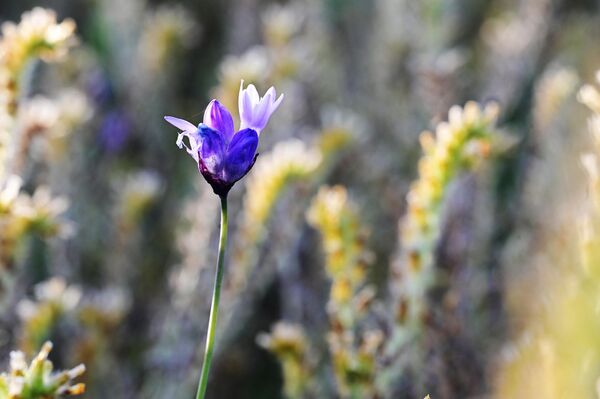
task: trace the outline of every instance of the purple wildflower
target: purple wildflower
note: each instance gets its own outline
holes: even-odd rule
[[[111,153],[116,153],[122,150],[126,143],[131,133],[131,121],[127,115],[123,112],[118,110],[109,112],[102,123],[100,130],[100,141],[105,150]]]
[[[89,73],[85,78],[85,84],[86,90],[90,97],[99,105],[105,105],[112,99],[114,95],[112,86],[110,81],[105,73],[98,69],[96,69]]]
[[[229,111],[215,99],[211,101],[205,111],[203,121],[197,128],[191,123],[182,119],[166,116],[165,120],[181,130],[177,140],[177,145],[181,148],[185,147],[187,151],[197,163],[200,172],[212,187],[214,192],[221,197],[226,196],[233,185],[248,173],[256,161],[259,133],[266,125],[271,115],[279,105],[283,96],[274,102],[275,88],[270,88],[261,100],[254,86],[250,85],[246,90],[240,89],[240,105],[241,129],[235,133],[233,119]],[[187,136],[188,142],[183,141]]]

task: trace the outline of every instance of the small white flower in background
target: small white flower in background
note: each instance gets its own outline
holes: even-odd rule
[[[15,175],[11,175],[6,181],[4,185],[0,187],[0,214],[7,213],[12,205],[18,197],[22,184],[22,179]]]

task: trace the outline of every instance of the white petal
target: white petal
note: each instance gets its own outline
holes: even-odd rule
[[[191,155],[197,163],[199,161],[198,152],[199,145],[195,138],[191,134],[186,131],[179,134],[176,143],[179,148],[185,148],[189,155]],[[189,141],[189,146],[184,140],[185,137],[187,137]]]
[[[262,98],[267,98],[265,97],[270,96],[271,99],[275,99],[276,97],[276,91],[274,87],[273,86],[269,88],[265,94],[266,95]]]
[[[269,110],[269,113],[272,114],[279,106],[283,100],[284,96],[283,92],[276,101],[272,102],[272,104]]]
[[[254,109],[254,113],[252,121],[254,126],[250,126],[259,132],[265,127],[268,122],[269,117],[268,113],[271,105],[271,97],[269,92]]]
[[[252,103],[254,106],[258,104],[260,100],[260,97],[258,92],[256,88],[253,84],[251,84],[246,88],[246,92],[250,99],[251,99]]]
[[[255,108],[249,95],[246,90],[240,99],[241,103],[240,108],[240,116],[241,124],[240,129],[246,128],[253,123],[254,117],[254,112]]]
[[[170,116],[165,116],[164,119],[169,123],[181,130],[181,131],[194,132],[197,130],[196,126],[195,126],[191,123],[185,120],[178,118]]]
[[[243,113],[245,112],[244,107],[244,101],[245,91],[243,88],[244,80],[242,79],[240,84],[240,88],[238,98],[238,104],[239,116],[242,121],[243,119],[245,114]]]

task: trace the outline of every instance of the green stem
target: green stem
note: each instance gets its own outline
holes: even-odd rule
[[[222,282],[224,271],[224,262],[225,250],[227,242],[228,225],[227,196],[221,196],[221,215],[220,236],[216,275],[209,320],[205,351],[203,360],[203,364],[196,399],[204,399],[207,388],[209,372],[213,354],[215,333],[216,327]]]

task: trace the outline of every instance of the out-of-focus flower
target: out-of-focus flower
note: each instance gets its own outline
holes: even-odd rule
[[[368,137],[370,127],[366,120],[357,113],[349,109],[333,105],[325,105],[321,111],[321,121],[322,127],[319,136],[319,146],[325,158],[331,153],[337,151],[355,141],[358,145]]]
[[[19,197],[22,184],[22,178],[11,174],[0,188],[0,228],[2,232],[0,236],[0,267],[6,267],[10,264],[17,242],[23,235],[27,228],[27,223],[21,218],[16,217],[13,212],[15,203]]]
[[[108,332],[115,328],[122,320],[131,307],[131,299],[126,291],[118,288],[114,287],[105,289],[91,294],[87,293],[78,306],[78,314],[79,318],[85,325],[96,327],[101,331]]]
[[[2,36],[0,40],[0,107],[7,111],[10,116],[16,112],[16,97],[19,90],[21,75],[28,62],[37,57],[47,61],[53,61],[65,55],[75,42],[74,36],[75,24],[72,20],[68,19],[60,23],[57,22],[56,15],[53,11],[37,7],[31,11],[24,13],[19,24],[5,22],[2,26]]]
[[[0,266],[6,266],[11,259],[18,243],[27,233],[35,233],[46,237],[55,236],[68,236],[72,230],[72,225],[62,219],[61,214],[66,210],[68,203],[65,199],[52,197],[47,187],[39,187],[32,196],[21,192],[22,181],[19,177],[13,176],[8,178],[4,185],[0,190],[0,232]]]
[[[578,97],[580,102],[587,106],[596,113],[600,113],[600,92],[594,86],[590,84],[585,84],[581,89]],[[600,70],[596,75],[596,79],[599,84],[600,82]]]
[[[270,116],[280,103],[282,96],[276,104],[272,101],[275,94],[274,88],[270,89],[261,101],[256,90],[252,85],[253,90],[249,93],[240,89],[240,108],[244,108],[245,116],[242,120],[242,127],[239,131],[234,133],[234,126],[233,119],[229,111],[216,100],[212,100],[205,111],[203,122],[197,128],[190,122],[166,115],[165,120],[181,130],[177,140],[177,145],[181,148],[185,147],[187,151],[198,164],[199,170],[218,196],[225,196],[236,182],[246,175],[253,166],[257,156],[258,139],[260,131],[264,128]],[[188,145],[183,141],[188,138]]]
[[[305,353],[307,345],[303,330],[300,326],[284,322],[279,322],[274,325],[270,334],[261,334],[256,338],[259,345],[267,349],[280,356],[292,356],[300,359]]]
[[[572,191],[563,200],[568,207],[569,217],[566,221],[568,228],[553,236],[545,232],[546,236],[539,235],[546,243],[541,254],[534,252],[528,245],[526,255],[528,260],[540,257],[543,266],[550,262],[551,267],[536,268],[537,264],[526,264],[533,276],[519,274],[518,278],[526,281],[525,285],[514,287],[515,281],[508,285],[511,290],[527,288],[527,303],[513,299],[508,301],[507,309],[512,320],[517,320],[517,337],[504,348],[496,377],[494,397],[501,398],[530,397],[535,396],[547,398],[578,397],[597,397],[598,369],[600,362],[600,346],[597,338],[600,333],[600,323],[598,317],[598,287],[600,283],[600,224],[600,218],[598,154],[600,147],[598,124],[600,112],[600,93],[594,85],[584,85],[579,94],[579,100],[590,108],[593,112],[588,121],[593,145],[588,147],[582,157],[583,167],[588,171],[588,188],[590,196],[582,200],[574,200]],[[539,195],[535,200],[534,207],[543,202],[547,217],[548,211],[547,198]],[[508,299],[516,295],[509,291],[505,294]],[[554,179],[551,183],[564,190],[564,186],[556,183]],[[574,222],[579,230],[579,235],[573,227]]]
[[[297,139],[292,139],[276,144],[272,151],[262,156],[249,176],[247,185],[253,189],[247,192],[244,200],[241,233],[240,237],[242,244],[234,254],[237,267],[232,270],[231,285],[235,287],[245,284],[252,271],[255,264],[257,253],[265,237],[273,210],[278,200],[288,188],[297,182],[311,179],[317,172],[322,165],[323,157],[318,149],[314,147],[309,147],[303,142]]]
[[[588,119],[588,129],[591,134],[593,140],[594,150],[581,156],[581,162],[588,175],[589,179],[590,189],[592,198],[596,207],[600,207],[600,165],[598,152],[600,152],[600,91],[594,86],[590,84],[586,84],[580,90],[578,94],[578,98],[580,102],[588,107],[594,113]],[[597,82],[600,83],[600,70],[596,75]]]
[[[283,6],[278,4],[271,7],[264,12],[262,16],[264,37],[266,42],[271,46],[276,47],[280,47],[288,44],[293,36],[299,31],[304,19],[304,15],[296,7],[290,6]]]
[[[287,398],[301,398],[310,383],[309,378],[311,372],[307,357],[308,347],[305,335],[302,327],[297,325],[286,322],[278,322],[272,328],[270,333],[261,333],[257,338],[257,343],[275,355],[281,363],[284,376],[284,389]]]
[[[128,177],[122,191],[119,209],[121,222],[126,226],[132,226],[145,211],[149,208],[160,193],[163,187],[160,177],[156,172],[143,170]]]
[[[260,46],[256,46],[249,49],[243,54],[239,56],[229,56],[225,58],[221,64],[219,73],[221,82],[214,92],[214,97],[219,98],[224,105],[230,109],[234,109],[237,103],[239,88],[239,81],[244,80],[265,84],[265,77],[270,75],[272,64],[267,48]]]
[[[321,234],[326,258],[325,267],[331,282],[330,294],[327,309],[331,326],[328,336],[328,341],[339,391],[342,397],[352,397],[351,393],[355,393],[359,397],[373,397],[376,365],[375,356],[383,340],[374,338],[382,336],[381,331],[361,332],[361,323],[373,302],[374,290],[367,285],[366,278],[367,267],[373,261],[373,254],[365,247],[366,231],[361,225],[356,207],[349,199],[346,189],[342,186],[322,187],[314,199],[307,213],[307,219]]]
[[[434,249],[440,230],[442,204],[450,184],[459,173],[480,164],[481,160],[488,158],[492,151],[492,138],[499,107],[493,102],[483,107],[473,102],[469,102],[462,108],[456,105],[450,109],[447,122],[438,123],[435,136],[430,132],[423,132],[420,138],[424,154],[419,163],[419,177],[412,185],[407,197],[408,208],[406,217],[401,222],[402,255],[394,264],[394,281],[392,288],[400,298],[397,309],[399,321],[418,324],[421,319],[424,304],[423,297],[435,278],[432,267],[434,260]]]
[[[535,102],[534,115],[537,133],[543,135],[548,128],[560,113],[561,106],[564,105],[566,99],[574,92],[578,82],[577,74],[573,70],[563,67],[556,67],[549,70],[543,74],[536,87],[535,94]]]
[[[11,206],[17,198],[21,189],[22,183],[23,183],[21,178],[15,175],[11,175],[0,189],[0,215],[8,213],[11,208]]]
[[[15,125],[15,117],[17,113],[17,99],[21,90],[22,83],[21,81],[26,65],[35,58],[41,58],[46,61],[51,61],[61,58],[75,42],[74,35],[75,25],[73,21],[68,19],[58,24],[56,14],[52,11],[37,7],[31,11],[24,13],[19,24],[7,22],[2,25],[2,34],[0,38],[0,180],[5,173],[15,172],[11,169],[17,163],[17,159],[5,160],[9,157],[18,157],[18,153],[22,153],[21,138],[10,134]],[[51,123],[53,111],[49,107],[45,107],[44,111]],[[46,122],[42,125],[46,126]]]
[[[66,313],[74,309],[78,304],[81,297],[81,292],[78,287],[67,285],[65,280],[61,278],[53,278],[37,285],[34,292],[35,300],[26,299],[19,302],[17,306],[17,312],[23,323],[22,331],[20,335],[20,344],[21,348],[28,353],[41,345],[50,335],[52,330],[61,316]]]
[[[491,97],[497,100],[499,104],[507,106],[517,99],[522,93],[531,73],[535,72],[537,58],[543,50],[545,37],[551,29],[551,24],[546,23],[552,14],[552,1],[544,0],[523,2],[513,4],[514,10],[500,10],[485,20],[480,29],[480,37],[485,48],[483,62],[486,80],[482,95],[483,99]]]
[[[580,90],[578,94],[578,100],[583,104],[593,111],[593,115],[588,118],[588,128],[594,139],[595,144],[600,148],[600,90],[592,84],[585,84]],[[600,83],[600,70],[596,75],[596,80],[599,85]]]
[[[18,118],[21,122],[22,131],[26,135],[30,135],[48,130],[51,127],[55,125],[58,120],[59,112],[57,105],[51,100],[42,96],[35,96],[29,100],[20,107]]]
[[[315,148],[309,148],[301,140],[292,139],[277,144],[270,153],[262,156],[255,169],[250,175],[248,185],[254,188],[244,199],[244,234],[251,237],[250,241],[254,241],[263,229],[269,213],[277,199],[289,182],[309,176],[320,166],[322,159],[321,153]]]
[[[11,22],[5,22],[2,26],[2,39],[0,43],[0,63],[10,71],[14,73],[20,71],[32,55],[38,56],[47,61],[54,60],[63,56],[74,43],[75,24],[72,20],[68,19],[58,24],[55,12],[37,7],[32,10],[23,14],[21,21],[18,25]]]
[[[71,309],[75,307],[79,301],[81,294],[80,290],[76,287],[72,286],[68,286],[65,280],[61,278],[55,277],[43,283],[38,284],[35,288],[34,291],[36,298],[41,301],[47,301],[60,302],[62,307],[66,309]]]
[[[334,313],[341,311],[339,316],[343,324],[352,324],[353,315],[348,313],[347,307],[355,297],[356,292],[361,288],[365,281],[366,267],[372,260],[372,255],[365,247],[365,232],[360,224],[356,207],[350,200],[346,189],[342,185],[333,187],[322,187],[314,199],[307,213],[307,221],[321,232],[326,257],[326,270],[332,282],[329,307]]]
[[[62,197],[53,197],[48,187],[40,186],[36,190],[32,196],[23,193],[19,195],[14,205],[13,213],[18,217],[26,221],[29,231],[46,236],[58,235],[64,237],[69,235],[72,231],[72,225],[64,221],[59,217],[65,212],[69,204],[68,200]]]
[[[85,82],[84,84],[86,92],[93,101],[99,105],[104,105],[114,96],[114,90],[110,80],[106,73],[100,69],[94,69],[85,76]]]
[[[47,359],[52,347],[52,342],[46,342],[38,354],[28,366],[24,353],[19,351],[13,351],[10,355],[10,371],[0,374],[0,399],[57,399],[66,395],[79,395],[85,391],[85,385],[81,383],[74,384],[73,380],[85,373],[85,366],[82,364],[70,370],[53,372],[53,364]]]
[[[156,73],[161,71],[161,69],[169,59],[173,51],[181,48],[188,47],[198,38],[199,28],[188,10],[180,6],[162,6],[147,15],[139,45],[140,55],[142,59],[142,64],[152,72]]]
[[[17,119],[20,136],[17,161],[24,162],[26,155],[33,152],[35,157],[35,140],[40,138],[49,145],[42,151],[47,151],[51,157],[57,155],[62,151],[61,144],[65,144],[62,139],[68,136],[80,125],[89,119],[93,112],[86,97],[78,90],[71,89],[61,92],[56,99],[51,99],[38,95],[22,103],[19,108]]]
[[[100,131],[100,142],[106,150],[112,153],[118,152],[122,149],[131,133],[131,122],[128,116],[124,113],[120,111],[112,111],[107,115],[102,124]]]
[[[59,116],[57,126],[57,128],[52,130],[52,137],[62,137],[70,134],[75,128],[89,120],[93,113],[92,107],[86,95],[81,91],[74,89],[67,89],[60,92],[55,100],[59,111]]]

